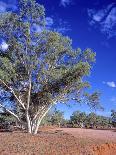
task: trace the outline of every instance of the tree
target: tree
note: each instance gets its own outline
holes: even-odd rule
[[[99,116],[96,116],[96,127],[100,127],[101,129],[101,127],[106,128],[111,126],[110,119],[109,117],[101,116],[97,115]]]
[[[110,117],[101,116],[96,114],[93,112],[92,112],[87,115],[86,113],[78,111],[74,111],[76,112],[73,112],[72,116],[70,117],[70,121],[74,126],[75,127],[78,125],[79,128],[81,126],[82,128],[81,124],[86,127],[93,127],[91,128],[95,127],[99,128],[103,127],[101,128],[106,128],[111,127],[111,121]]]
[[[86,113],[85,112],[75,111],[74,113],[73,111],[72,117],[71,115],[70,119],[73,124],[77,124],[77,125],[82,127],[85,123],[86,119]]]
[[[87,121],[88,123],[87,124],[93,127],[95,127],[97,119],[97,115],[95,113],[91,112],[87,117]]]
[[[115,110],[111,110],[111,114],[112,122],[113,126],[116,127],[116,111]]]
[[[52,123],[51,119],[55,111],[55,107],[52,107],[48,113],[46,115],[41,122],[41,124],[39,125],[46,126],[52,125]]]
[[[95,61],[95,53],[91,49],[87,49],[83,51],[79,49],[72,49],[72,42],[70,38],[56,32],[46,30],[45,23],[45,14],[44,7],[40,5],[34,0],[19,0],[19,10],[16,12],[8,12],[0,14],[0,37],[5,41],[8,46],[9,47],[5,50],[0,49],[0,84],[1,90],[10,94],[6,96],[8,105],[6,105],[6,101],[0,96],[0,107],[5,110],[16,118],[19,123],[23,124],[29,133],[36,134],[39,126],[42,120],[48,112],[52,106],[60,102],[65,103],[69,99],[73,98],[75,101],[80,102],[82,98],[85,98],[87,103],[91,106],[95,106],[98,101],[99,95],[98,98],[91,98],[91,95],[88,96],[83,93],[85,88],[89,87],[88,81],[85,81],[85,77],[88,76],[91,71],[92,66]],[[42,31],[37,32],[37,28]],[[12,104],[12,106],[8,107]]]
[[[64,113],[62,111],[55,109],[55,110],[51,118],[51,121],[52,125],[58,125],[60,128],[60,126],[62,122],[64,117]]]
[[[51,115],[48,113],[50,112],[48,112],[41,122],[40,126],[41,125],[42,126],[47,126],[52,125],[51,120]]]
[[[13,123],[15,123],[15,120],[13,116],[6,112],[1,112],[0,115],[0,123],[3,123],[8,122],[12,124]]]

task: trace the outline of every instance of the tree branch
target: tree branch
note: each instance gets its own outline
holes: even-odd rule
[[[7,85],[4,81],[0,79],[0,81],[3,85],[7,87],[17,100],[19,102],[23,108],[24,110],[25,108],[25,107],[21,100],[19,99],[12,88]]]
[[[26,114],[27,124],[28,132],[31,133],[31,122],[29,112],[30,99],[31,95],[31,86],[32,88],[31,79],[31,73],[29,76],[29,86],[28,95],[26,109]]]
[[[20,123],[21,121],[17,115],[10,110],[5,107],[0,103],[0,107],[4,109],[10,114],[14,116]]]
[[[40,111],[43,111],[45,107],[45,105],[39,110],[38,110],[33,119],[33,121],[37,118],[40,113]]]
[[[53,105],[51,104],[49,108],[41,114],[41,116],[37,119],[36,126],[35,130],[33,134],[36,134],[39,126],[42,120],[46,115],[50,109],[51,109]]]

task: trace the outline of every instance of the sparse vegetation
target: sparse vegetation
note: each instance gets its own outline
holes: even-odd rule
[[[115,115],[113,115],[113,117],[112,119],[112,114],[115,114],[114,112],[116,111],[111,111],[111,117],[109,117],[98,115],[93,112],[92,112],[88,114],[84,113],[86,112],[77,111],[73,112],[73,113],[70,118],[69,120],[64,119],[63,114],[64,113],[56,110],[54,112],[50,114],[49,112],[48,114],[43,120],[42,126],[43,125],[54,125],[58,126],[59,123],[57,122],[61,122],[61,127],[66,127],[83,128],[93,128],[106,129],[115,127],[115,124],[114,119],[113,119]]]
[[[84,113],[84,112],[77,111],[75,112],[74,112],[70,118],[70,119],[69,123],[73,126],[71,127],[75,127],[90,128],[100,128],[98,129],[105,128],[109,128],[113,127],[113,124],[111,120],[111,117],[101,116],[96,114],[92,112],[89,114]]]
[[[93,92],[88,90],[91,86],[89,76],[96,61],[96,54],[92,49],[88,48],[82,50],[79,48],[74,48],[75,46],[70,38],[58,32],[54,25],[56,24],[51,17],[46,17],[44,6],[38,3],[39,0],[17,0],[17,6],[8,5],[2,0],[0,3],[0,155],[62,155],[112,155],[116,154],[116,110],[111,110],[111,117],[100,116],[93,112],[89,113],[78,111],[74,111],[68,121],[64,116],[64,112],[52,107],[57,107],[56,105],[60,103],[65,104],[71,103],[84,104],[84,103],[92,109],[103,109],[100,102],[100,97],[101,93],[98,91]],[[99,10],[93,9],[92,10],[88,3],[87,10],[81,9],[82,12],[88,12],[88,16],[92,17],[91,26],[96,23],[101,29],[102,33],[105,32],[104,28],[111,30],[110,25],[115,26],[113,23],[115,11],[111,10],[115,8],[114,4],[110,4],[107,9]],[[82,27],[82,39],[84,36],[84,45],[90,39],[88,33],[95,34],[88,28],[83,28],[84,25],[80,19],[79,27]],[[60,6],[65,7],[73,2],[69,0],[60,0]],[[115,89],[116,85],[114,81],[108,82],[103,81],[103,84]],[[108,42],[102,38],[100,42],[102,46],[110,47]],[[95,41],[97,44],[99,40],[92,40],[92,48]],[[84,35],[85,30],[90,30],[86,33],[87,39]],[[106,23],[108,26],[103,27],[100,25]],[[58,24],[63,25],[61,18]],[[65,26],[57,29],[65,30]],[[115,97],[113,97],[111,102],[115,102]],[[96,6],[100,3],[96,2],[93,6]],[[11,10],[12,6],[17,9]],[[49,27],[53,24],[54,29]],[[107,55],[108,59],[114,60]],[[77,28],[75,22],[73,27]],[[69,23],[64,21],[64,25]],[[101,67],[103,63],[97,66]],[[101,57],[105,56],[104,52]],[[79,10],[75,7],[80,13],[80,8]],[[107,15],[104,14],[106,11]]]

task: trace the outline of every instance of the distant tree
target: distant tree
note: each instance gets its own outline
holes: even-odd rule
[[[0,115],[0,123],[10,123],[11,124],[16,122],[16,120],[13,116],[8,113],[4,111],[5,112],[1,112]]]
[[[98,127],[107,128],[111,126],[110,119],[109,117],[101,116],[98,115],[96,118],[96,126]]]
[[[70,125],[70,120],[63,118],[61,122],[61,127],[68,127],[69,123]]]
[[[73,112],[72,116],[70,117],[70,121],[68,123],[73,125],[73,127],[81,127],[81,123],[83,126],[83,127],[100,128],[107,128],[111,127],[112,123],[111,118],[109,117],[97,115],[96,113],[92,112],[87,115],[86,113],[78,111],[74,111],[76,112]],[[114,115],[112,116],[115,116],[114,111],[113,112]]]
[[[55,109],[57,108],[52,108],[44,118],[41,123],[41,125],[54,125],[61,126],[59,125],[66,126],[67,124],[68,122],[69,121],[64,118],[64,113],[62,111]]]
[[[64,113],[62,111],[55,109],[55,110],[51,118],[51,121],[52,125],[58,125],[60,128],[60,126],[64,119]]]
[[[51,119],[54,113],[56,108],[54,107],[52,107],[48,113],[46,115],[41,122],[41,124],[39,125],[46,126],[52,125],[52,123]]]
[[[42,120],[46,115],[52,106],[60,102],[65,103],[69,99],[73,98],[77,103],[83,101],[82,98],[90,106],[95,107],[99,105],[99,94],[95,93],[87,95],[84,90],[89,87],[89,84],[85,77],[89,75],[91,71],[92,66],[95,61],[95,53],[91,49],[87,49],[83,51],[79,49],[73,49],[71,39],[53,31],[49,31],[45,29],[45,16],[44,7],[40,5],[34,0],[19,0],[19,4],[17,12],[10,12],[0,13],[0,38],[4,39],[8,47],[5,51],[0,48],[0,88],[6,92],[7,103],[0,95],[0,107],[5,110],[16,118],[19,123],[23,124],[29,133],[36,134],[39,126]],[[41,31],[37,32],[37,26]]]
[[[72,116],[70,118],[71,122],[76,125],[77,124],[79,126],[83,126],[85,124],[86,118],[86,113],[84,112],[76,111],[74,112],[73,112]]]
[[[52,125],[51,119],[52,115],[50,114],[48,113],[50,112],[48,112],[41,122],[41,124],[39,125],[43,126],[47,126]]]
[[[95,127],[97,119],[97,115],[93,112],[92,111],[89,115],[88,113],[87,120],[87,124],[92,127]]]
[[[113,126],[116,127],[116,111],[115,110],[111,110],[111,114],[112,122]]]

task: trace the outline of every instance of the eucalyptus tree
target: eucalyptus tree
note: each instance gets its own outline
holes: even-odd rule
[[[87,119],[87,124],[93,127],[97,126],[96,125],[97,120],[97,116],[94,112],[90,112],[92,113],[88,114]]]
[[[84,95],[84,89],[90,86],[86,77],[91,71],[92,66],[95,61],[95,53],[90,49],[86,49],[83,51],[79,49],[73,49],[71,39],[60,34],[54,31],[48,31],[46,28],[45,14],[44,7],[36,2],[35,0],[19,0],[19,6],[17,12],[6,12],[0,14],[0,38],[4,39],[7,46],[6,50],[0,49],[0,89],[10,94],[7,97],[7,102],[0,97],[0,107],[4,109],[13,116],[21,123],[26,127],[28,132],[31,133],[36,134],[39,126],[42,120],[47,113],[54,104],[58,104],[59,102],[66,103],[68,99],[75,99],[76,102],[81,102],[81,98],[82,99],[86,98],[87,103],[93,107],[99,101],[95,98],[91,98],[91,94],[90,96]],[[8,105],[12,104],[14,108]]]
[[[86,121],[86,118],[87,116],[85,112],[84,112],[77,111],[73,112],[72,116],[70,118],[71,122],[75,123],[73,124],[78,124],[78,126],[85,125]]]
[[[116,110],[111,110],[111,118],[113,126],[116,127]]]
[[[56,125],[60,127],[61,124],[64,118],[64,113],[62,111],[55,109],[55,110],[51,118],[51,123],[54,125]]]

